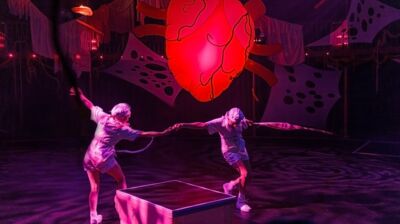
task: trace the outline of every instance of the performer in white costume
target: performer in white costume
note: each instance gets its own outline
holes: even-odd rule
[[[205,122],[182,123],[178,123],[173,126],[174,131],[181,128],[200,129],[207,129],[210,134],[218,133],[221,141],[221,151],[226,162],[239,172],[240,176],[236,179],[229,181],[223,185],[224,192],[228,194],[232,194],[233,189],[238,186],[239,190],[236,206],[239,209],[244,212],[249,212],[252,208],[247,204],[246,197],[246,188],[251,172],[251,168],[245,142],[241,133],[250,126],[268,127],[280,130],[304,130],[320,132],[326,134],[332,134],[332,133],[322,130],[304,127],[287,123],[279,122],[266,122],[254,123],[253,121],[246,119],[242,111],[238,108],[232,108],[226,112],[224,116]]]
[[[124,173],[115,158],[116,155],[115,146],[122,139],[133,141],[138,137],[153,137],[162,136],[168,134],[171,129],[167,129],[162,132],[148,131],[148,132],[132,129],[129,125],[129,120],[131,116],[131,110],[129,105],[125,103],[119,103],[113,107],[110,114],[104,112],[101,107],[95,106],[79,89],[79,96],[85,106],[91,110],[91,119],[98,124],[93,138],[83,160],[83,166],[89,179],[90,185],[89,201],[90,213],[90,224],[97,224],[102,222],[102,215],[97,214],[97,207],[100,182],[100,173],[106,173],[114,178],[117,183],[117,189],[123,189],[127,187]],[[71,88],[70,95],[76,95],[75,91]]]

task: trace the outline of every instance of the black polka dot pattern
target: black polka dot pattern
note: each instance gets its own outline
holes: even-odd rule
[[[376,23],[380,23],[377,20],[381,19],[384,12],[387,8],[381,4],[376,4],[376,1],[355,0],[353,1],[357,1],[355,10],[349,14],[348,20],[350,23],[347,32],[348,36],[351,41],[355,42],[366,33],[371,32],[371,27]],[[384,2],[388,4],[392,2],[391,0],[386,0],[388,1]]]
[[[335,31],[308,46],[341,46],[345,47],[354,43],[373,43],[377,35],[388,25],[400,20],[400,0],[370,0],[366,1],[358,0],[352,0],[350,1],[351,6],[347,17]],[[383,4],[391,6],[389,7]]]
[[[159,79],[166,79],[167,77],[167,76],[161,73],[155,73],[154,76]]]
[[[148,77],[149,75],[149,74],[145,72],[141,72],[139,73],[141,76]]]
[[[358,32],[359,31],[355,28],[353,27],[349,29],[348,34],[349,36],[353,37],[357,36]]]
[[[307,96],[303,93],[301,92],[297,92],[299,93],[296,93],[296,96],[301,99],[305,99],[306,97]]]
[[[288,105],[292,105],[294,102],[294,101],[293,97],[289,96],[285,96],[283,100],[284,103]]]
[[[337,96],[333,93],[327,93],[320,89],[321,87],[317,86],[317,83],[322,82],[324,78],[330,76],[324,76],[324,73],[321,71],[314,71],[308,74],[305,82],[300,80],[304,80],[304,76],[296,78],[296,71],[294,67],[284,67],[286,72],[286,78],[287,85],[294,89],[287,88],[284,90],[285,94],[283,97],[282,101],[285,105],[290,106],[301,106],[307,114],[312,115],[319,112],[322,109],[326,107],[326,101],[330,101]],[[305,91],[297,91],[300,89],[307,90]]]
[[[368,30],[368,25],[366,20],[362,20],[361,26],[362,30],[362,31],[367,32]]]
[[[131,58],[133,59],[137,59],[138,58],[138,54],[137,51],[133,50],[131,52]]]
[[[309,80],[307,81],[306,81],[305,85],[307,86],[305,87],[311,88],[315,88],[316,84],[315,86],[315,83]]]
[[[307,107],[306,108],[306,112],[312,114],[314,114],[316,111],[314,107],[309,106]]]
[[[140,82],[144,84],[148,84],[148,81],[145,79],[139,79]]]
[[[162,66],[157,64],[149,63],[150,64],[146,64],[145,67],[152,70],[157,71],[164,71],[168,70],[166,68]]]
[[[173,93],[173,88],[168,86],[169,87],[165,87],[164,90],[165,94],[169,95],[170,97]]]
[[[168,70],[164,67],[158,64],[152,63],[147,63],[142,67],[138,65],[135,65],[129,70],[134,73],[131,75],[133,75],[137,74],[138,80],[139,83],[145,86],[149,86],[149,83],[152,82],[153,87],[160,90],[163,85],[163,89],[161,90],[165,95],[169,96],[173,96],[174,94],[174,88],[169,85],[173,82],[170,80],[168,80],[168,77],[171,76],[166,73],[161,73]],[[117,69],[113,71],[118,74],[124,74],[124,71],[120,69]],[[135,51],[131,51],[132,58],[137,56]],[[143,60],[144,62],[144,57],[141,57]],[[143,61],[140,58],[139,59],[139,61]],[[147,60],[150,57],[146,57]],[[139,71],[141,70],[147,70],[145,71]]]
[[[155,53],[146,46],[138,39],[134,36],[130,35],[124,52],[120,60],[114,65],[104,70],[104,71],[129,82],[144,89],[166,103],[171,106],[174,104],[175,98],[181,89],[175,80],[168,67],[167,61],[161,56]]]
[[[288,78],[291,82],[296,82],[296,78],[293,76],[289,75]]]
[[[373,8],[369,8],[368,11],[368,15],[372,17],[373,16],[375,12]]]

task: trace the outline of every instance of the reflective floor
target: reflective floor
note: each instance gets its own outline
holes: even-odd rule
[[[264,139],[251,139],[246,143],[251,157],[252,173],[252,180],[249,185],[251,213],[245,215],[235,210],[233,223],[308,224],[400,223],[400,157],[354,154],[354,148],[331,143],[319,144],[272,143]],[[0,152],[0,223],[88,223],[89,211],[87,200],[89,184],[81,163],[85,149],[81,147],[67,147],[58,143],[53,144],[12,147],[2,146]],[[206,139],[189,140],[156,140],[152,147],[143,153],[133,155],[119,154],[117,159],[120,163],[125,173],[129,187],[176,179],[221,191],[223,183],[236,177],[235,171],[227,165],[220,154],[218,139]],[[102,175],[98,212],[103,215],[104,223],[119,223],[118,216],[114,208],[115,183],[111,177]],[[141,146],[133,145],[129,147],[136,148]]]

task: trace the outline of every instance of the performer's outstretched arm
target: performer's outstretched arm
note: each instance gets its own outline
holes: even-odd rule
[[[94,104],[82,93],[81,89],[78,89],[78,93],[81,100],[86,107],[90,110],[93,108]],[[70,94],[71,96],[76,95],[76,93],[74,89],[75,88],[71,88],[70,90]]]
[[[172,126],[172,129],[175,130],[182,128],[195,129],[203,129],[207,128],[207,123],[203,122],[194,122],[192,123],[178,123]]]
[[[144,137],[157,137],[166,135],[170,133],[173,129],[174,128],[170,127],[161,132],[153,131],[141,131],[139,132],[139,136]]]
[[[324,130],[306,127],[305,127],[298,125],[292,124],[285,122],[254,122],[253,125],[257,127],[267,127],[279,130],[287,131],[300,130],[304,130],[317,132],[330,135],[334,135],[334,133]]]

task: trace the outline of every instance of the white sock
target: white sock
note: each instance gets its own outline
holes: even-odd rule
[[[238,198],[240,200],[245,200],[245,195],[240,192],[239,191]]]

